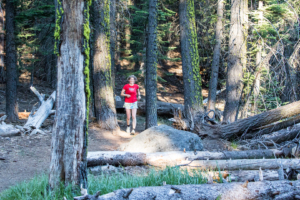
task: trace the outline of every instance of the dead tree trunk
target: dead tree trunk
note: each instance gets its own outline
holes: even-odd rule
[[[105,165],[107,164],[115,166],[120,166],[118,165],[127,166],[136,166],[149,164],[149,165],[161,167],[166,165],[173,166],[175,165],[193,161],[194,160],[214,160],[237,159],[249,159],[272,158],[282,156],[284,152],[277,150],[251,150],[247,151],[235,151],[213,152],[204,151],[194,152],[189,151],[185,152],[177,152],[179,151],[171,152],[143,153],[132,152],[112,151],[108,151],[88,152],[88,167],[94,166]]]
[[[176,199],[181,199],[185,200],[190,199],[205,199],[209,200],[222,199],[238,200],[251,199],[257,199],[261,200],[266,199],[299,199],[300,195],[300,180],[296,181],[291,181],[255,182],[215,184],[189,185],[178,185],[174,186],[170,185],[163,186],[149,187],[144,187],[124,189],[120,189],[116,191],[100,196],[98,192],[97,195],[93,196],[89,195],[80,197],[76,197],[73,199],[82,200],[93,200],[110,200],[145,199],[167,200]]]
[[[23,128],[27,131],[31,131],[33,129],[39,129],[43,122],[47,119],[50,114],[54,114],[56,110],[52,110],[54,103],[56,99],[56,91],[53,92],[50,97],[46,100],[44,100],[44,96],[45,97],[42,93],[42,96],[34,87],[30,87],[31,90],[36,94],[39,99],[40,103],[40,106],[36,112],[35,113],[35,109],[33,109],[29,116],[27,121]]]
[[[227,139],[231,138],[235,136],[240,136],[247,133],[252,130],[257,129],[260,127],[265,126],[283,119],[291,117],[300,114],[300,101],[299,101],[283,106],[279,108],[268,111],[248,118],[239,120],[235,122],[225,125],[210,125],[202,122],[202,121],[195,119],[195,129],[196,133],[200,136],[208,136],[214,138],[220,138]]]
[[[89,10],[89,2],[82,0],[62,0],[58,6],[57,14],[62,13],[60,9],[64,10],[63,19],[61,25],[60,37],[61,43],[58,48],[58,59],[57,63],[58,73],[57,93],[56,114],[52,138],[52,150],[50,166],[49,184],[50,188],[58,188],[61,182],[67,185],[71,185],[75,188],[79,188],[79,184],[86,188],[87,186],[86,155],[87,135],[86,137],[87,125],[86,119],[87,115],[87,99],[89,92],[88,66],[84,67],[85,57],[82,51],[83,47],[87,52],[89,49],[88,41],[89,35],[89,20],[88,16]],[[85,53],[87,59],[90,52]],[[87,82],[86,83],[84,75],[86,75]]]

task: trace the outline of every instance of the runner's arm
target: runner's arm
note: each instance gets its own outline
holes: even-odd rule
[[[127,94],[125,94],[125,90],[123,89],[122,88],[121,95],[122,96],[124,96],[129,98],[131,95]]]

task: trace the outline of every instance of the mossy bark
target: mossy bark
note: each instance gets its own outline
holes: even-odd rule
[[[202,87],[201,83],[201,79],[199,65],[199,58],[197,42],[197,35],[196,30],[195,21],[194,0],[180,0],[179,9],[180,27],[181,49],[182,68],[183,72],[184,90],[184,97],[185,113],[189,116],[190,109],[197,111],[202,107],[202,101],[203,103],[201,88]]]
[[[113,130],[118,128],[117,118],[115,106],[113,87],[112,82],[111,65],[110,42],[110,0],[96,0],[93,7],[94,11],[94,44],[93,65],[94,75],[93,73],[94,81],[94,90],[95,110],[97,121],[101,128],[109,130]]]
[[[8,117],[6,118],[10,121],[17,121],[18,119],[18,115],[17,92],[17,57],[16,53],[15,34],[15,2],[12,0],[7,0],[6,3],[6,48],[5,46],[6,54],[6,75],[7,79],[6,84],[6,113]]]
[[[146,128],[149,128],[153,126],[157,126],[157,98],[156,94],[157,88],[157,68],[158,58],[157,53],[158,55],[157,42],[157,31],[158,5],[158,1],[156,0],[150,0],[149,3],[148,32],[147,42],[146,63]]]
[[[86,33],[86,24],[87,1],[83,0],[62,0],[61,5],[64,12],[64,19],[61,24],[60,31],[60,44],[58,50],[57,70],[58,70],[56,113],[55,121],[52,138],[52,150],[50,167],[49,184],[50,188],[58,188],[61,182],[67,185],[72,185],[74,189],[79,189],[80,184],[87,189],[86,151],[87,125],[87,113],[88,91],[86,87],[87,77],[85,77],[86,73],[85,64],[86,60],[83,50],[84,33]]]

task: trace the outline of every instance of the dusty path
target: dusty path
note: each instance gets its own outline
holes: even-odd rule
[[[25,180],[30,179],[39,174],[48,172],[50,163],[51,145],[51,136],[49,133],[47,136],[39,135],[27,137],[0,138],[0,157],[5,158],[5,160],[0,160],[0,192],[9,187]],[[124,131],[125,127],[121,127],[121,131],[113,133],[99,129],[95,125],[91,125],[89,133],[89,143],[88,150],[91,151],[105,150],[109,151],[116,150],[121,144],[129,141],[132,137]],[[142,128],[137,127],[137,134],[139,134]]]

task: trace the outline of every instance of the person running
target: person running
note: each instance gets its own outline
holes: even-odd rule
[[[131,135],[133,135],[135,134],[136,122],[136,114],[138,106],[137,105],[137,100],[140,100],[141,98],[139,88],[140,87],[136,84],[135,83],[137,80],[136,76],[132,75],[128,77],[127,80],[129,83],[124,86],[121,92],[121,96],[123,96],[125,97],[124,108],[126,109],[127,121],[127,125],[126,132],[129,133],[130,133],[130,119],[132,115],[132,128]],[[137,95],[138,93],[138,97]]]

